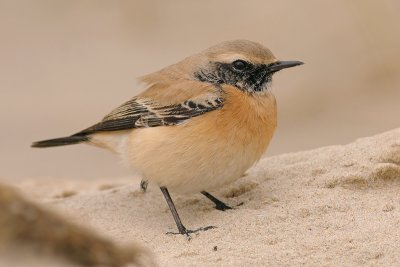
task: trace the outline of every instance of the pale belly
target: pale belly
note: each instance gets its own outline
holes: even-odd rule
[[[140,143],[140,132],[131,143],[129,146],[133,148],[129,154],[127,163],[136,170],[140,171],[144,178],[150,180],[154,181],[160,186],[164,186],[173,191],[178,191],[182,193],[199,192],[202,190],[209,190],[235,180],[241,176],[257,159],[253,157],[242,157],[246,154],[246,150],[240,151],[233,149],[229,149],[228,147],[217,149],[215,144],[206,142],[201,144],[188,144],[183,140],[175,144],[166,139],[162,140],[158,139],[153,146],[143,146],[143,142]],[[143,134],[149,139],[151,129],[145,129]],[[199,146],[205,146],[210,148],[207,151]]]
[[[121,155],[126,164],[141,172],[145,179],[152,180],[160,186],[166,186],[169,190],[181,193],[193,193],[218,188],[239,178],[262,156],[271,138],[275,124],[271,124],[270,127],[259,127],[256,133],[246,130],[246,125],[232,125],[229,130],[218,127],[218,119],[211,125],[203,126],[200,120],[205,118],[200,118],[184,125],[141,129],[133,131],[129,137],[125,152]]]

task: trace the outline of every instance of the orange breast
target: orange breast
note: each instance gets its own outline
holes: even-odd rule
[[[223,88],[226,93],[226,98],[223,108],[205,115],[198,118],[194,118],[191,124],[191,130],[200,133],[199,136],[210,137],[210,130],[216,138],[221,140],[225,140],[228,144],[245,148],[254,153],[256,157],[261,157],[269,143],[277,124],[277,115],[276,100],[272,93],[266,93],[255,95],[246,94],[231,86],[227,86]]]

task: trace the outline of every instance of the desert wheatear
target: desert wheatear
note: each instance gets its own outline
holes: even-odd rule
[[[154,73],[145,76],[140,79],[148,85],[145,91],[112,111],[98,123],[71,136],[32,143],[32,147],[46,147],[85,143],[111,150],[120,156],[124,162],[142,174],[144,178],[154,181],[159,185],[172,213],[180,233],[186,235],[194,231],[186,229],[181,221],[167,189],[180,193],[193,193],[200,192],[216,204],[216,208],[223,210],[231,208],[206,191],[218,188],[241,177],[262,155],[267,148],[277,124],[277,112],[275,99],[269,88],[273,74],[279,70],[304,64],[298,61],[278,61],[266,47],[254,42],[243,40],[235,40],[221,43]]]

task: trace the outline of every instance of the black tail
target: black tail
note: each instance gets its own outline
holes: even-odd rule
[[[76,144],[90,140],[89,139],[89,137],[85,136],[68,136],[70,137],[65,137],[53,139],[46,140],[35,142],[31,145],[31,147],[35,147],[42,148],[47,147],[60,146]]]

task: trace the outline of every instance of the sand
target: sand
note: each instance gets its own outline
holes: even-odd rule
[[[211,202],[201,195],[185,196],[172,195],[184,224],[190,229],[211,225],[218,228],[192,235],[190,242],[181,235],[165,235],[169,231],[176,231],[175,224],[159,189],[151,183],[146,194],[139,189],[140,177],[130,177],[108,180],[88,180],[37,178],[11,182],[29,197],[43,206],[60,213],[74,223],[83,225],[121,245],[136,241],[154,253],[154,260],[161,266],[291,266],[295,265],[320,266],[394,266],[400,264],[400,128],[376,136],[359,139],[347,145],[330,146],[308,151],[286,154],[265,158],[248,171],[247,175],[236,182],[212,193],[236,208],[224,212],[215,210]]]
[[[0,266],[26,267],[39,266],[57,266],[61,267],[76,266],[108,266],[113,267],[132,266],[150,266],[153,262],[151,253],[136,244],[131,244],[127,246],[119,246],[99,235],[87,227],[77,226],[55,212],[50,211],[26,199],[12,187],[0,183]]]

